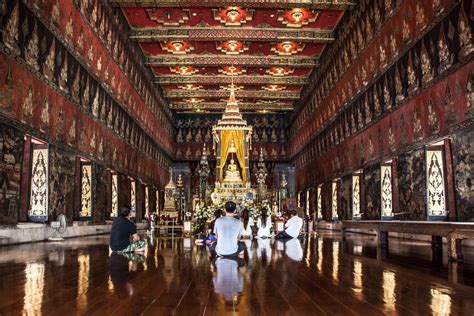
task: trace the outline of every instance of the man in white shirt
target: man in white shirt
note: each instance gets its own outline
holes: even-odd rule
[[[241,221],[234,218],[234,213],[236,209],[236,204],[233,202],[227,202],[225,205],[226,215],[223,217],[217,219],[214,226],[214,232],[216,236],[217,242],[215,250],[218,256],[229,257],[243,255],[245,248],[245,244],[240,241],[241,235],[244,234],[245,230]]]
[[[286,239],[295,238],[299,236],[303,223],[303,219],[299,217],[296,210],[292,210],[291,213],[292,217],[286,222],[285,227],[285,231],[281,232],[277,235],[276,234],[275,239]]]

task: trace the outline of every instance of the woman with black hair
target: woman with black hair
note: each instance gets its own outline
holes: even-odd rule
[[[253,232],[252,233],[252,228],[254,225],[254,221],[250,214],[249,210],[246,208],[242,211],[241,216],[241,220],[243,224],[245,232],[242,234],[242,238],[247,239],[248,239],[252,238]]]
[[[263,207],[261,212],[261,216],[259,217],[257,221],[257,225],[258,229],[256,238],[269,238],[271,235],[271,225],[272,227],[271,217],[268,212],[267,208]]]

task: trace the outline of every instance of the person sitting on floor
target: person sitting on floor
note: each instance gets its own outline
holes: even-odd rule
[[[145,251],[146,240],[141,240],[137,232],[136,226],[129,220],[131,213],[130,207],[126,206],[122,206],[119,211],[119,215],[113,222],[110,235],[110,247],[113,252],[124,253]]]
[[[225,257],[230,257],[243,255],[245,248],[245,244],[239,239],[244,232],[244,228],[242,222],[239,220],[234,218],[234,213],[236,209],[236,204],[230,201],[225,204],[226,215],[216,220],[214,228],[214,232],[217,238],[217,242],[215,250],[218,256]]]
[[[271,229],[272,225],[271,216],[269,216],[267,208],[263,207],[261,212],[261,216],[259,217],[257,221],[257,225],[258,229],[256,238],[270,238],[271,234]]]
[[[298,237],[300,233],[303,224],[303,220],[298,215],[296,210],[293,210],[289,213],[291,213],[291,218],[286,222],[285,227],[285,231],[281,232],[275,236],[275,239],[289,239]]]
[[[207,230],[207,236],[202,239],[197,239],[194,244],[201,245],[204,243],[208,245],[213,243],[217,240],[215,236],[214,230],[214,226],[217,219],[221,217],[223,213],[221,209],[217,209],[214,213],[214,218],[209,224]]]
[[[245,208],[242,212],[241,216],[241,220],[243,224],[244,228],[244,232],[242,235],[243,238],[247,239],[251,239],[253,234],[252,228],[254,224],[253,218],[250,215],[250,214],[249,210]]]

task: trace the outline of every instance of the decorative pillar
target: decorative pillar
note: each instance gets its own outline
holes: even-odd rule
[[[20,221],[27,221],[28,217],[29,203],[29,184],[30,176],[31,154],[31,136],[28,135],[24,137],[23,153],[21,168],[21,176],[19,173],[16,177],[21,178],[21,183],[20,192],[16,193],[18,194],[20,199],[20,209],[18,219]],[[2,149],[5,153],[5,145],[3,145]],[[21,142],[21,136],[16,139]],[[17,143],[18,147],[21,144]],[[16,168],[12,169],[15,170]],[[17,159],[17,157],[14,158]]]
[[[206,195],[208,179],[210,171],[208,159],[208,152],[206,147],[206,143],[204,146],[203,151],[200,163],[199,175],[200,179],[199,188],[199,198],[201,202],[204,201],[205,206],[207,203]]]
[[[258,188],[258,192],[259,200],[260,202],[266,199],[266,180],[268,173],[265,164],[263,156],[263,148],[261,148],[260,155],[258,163],[258,168],[256,176],[257,178]]]

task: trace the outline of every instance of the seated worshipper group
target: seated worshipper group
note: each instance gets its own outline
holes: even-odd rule
[[[253,219],[250,217],[248,209],[243,209],[240,220],[233,217],[236,210],[236,204],[233,202],[227,202],[225,205],[225,216],[220,217],[221,214],[215,214],[215,219],[211,224],[208,236],[212,236],[210,243],[213,243],[214,237],[216,240],[215,252],[219,257],[233,257],[243,255],[246,245],[241,239],[249,239],[253,236],[253,232],[252,228],[254,223]],[[303,224],[303,220],[297,215],[297,211],[291,211],[292,216],[287,222],[285,226],[285,231],[281,232],[275,236],[275,239],[289,239],[298,237],[300,233]],[[271,217],[267,209],[263,208],[260,216],[256,222],[257,232],[256,239],[265,239],[271,237],[271,232],[272,222]],[[199,243],[208,242],[208,238],[199,241]]]
[[[134,223],[130,221],[131,213],[130,207],[126,206],[122,206],[119,211],[118,217],[114,219],[111,230],[110,235],[110,248],[113,252],[120,253],[141,252],[145,251],[146,241],[141,239],[137,232],[136,227]]]

